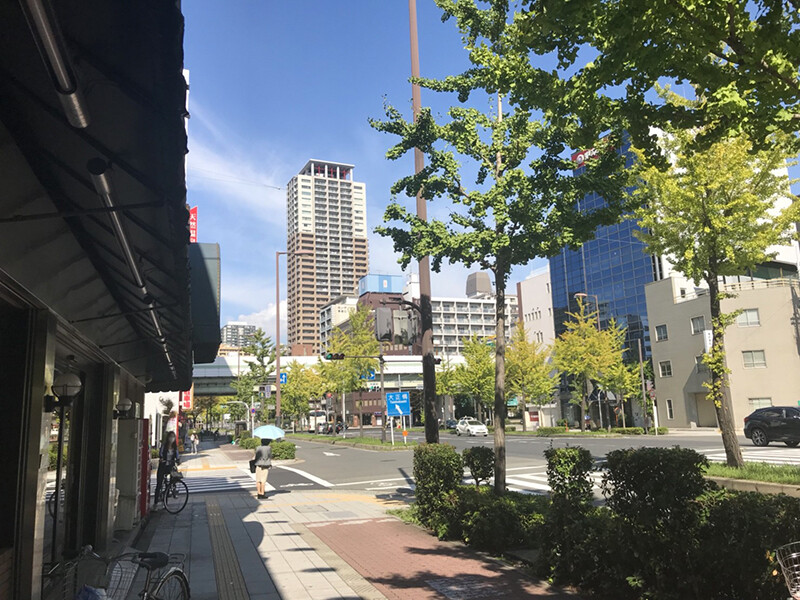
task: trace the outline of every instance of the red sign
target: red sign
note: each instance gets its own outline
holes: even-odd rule
[[[189,228],[190,232],[190,243],[196,243],[197,241],[197,206],[190,208]]]
[[[180,405],[181,409],[185,411],[191,411],[193,408],[193,387],[187,391],[181,392]]]
[[[575,164],[575,168],[579,168],[584,166],[585,162],[593,158],[597,157],[598,153],[595,148],[590,148],[588,149],[582,150],[573,154],[571,159]]]

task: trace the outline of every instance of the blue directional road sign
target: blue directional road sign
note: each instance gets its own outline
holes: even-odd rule
[[[376,377],[375,371],[371,369],[370,369],[368,373],[366,375],[362,375],[361,374],[360,379],[365,379],[370,381],[374,381]]]
[[[394,393],[386,393],[387,411],[389,416],[409,415],[411,414],[410,401],[410,396],[409,392],[398,392]]]
[[[280,375],[280,382],[282,385],[287,383],[287,373],[283,372],[281,372]]]

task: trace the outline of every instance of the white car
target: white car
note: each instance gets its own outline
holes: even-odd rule
[[[458,423],[456,427],[456,432],[458,436],[463,434],[471,436],[477,436],[479,435],[488,436],[488,431],[487,426],[473,418],[463,418]]]

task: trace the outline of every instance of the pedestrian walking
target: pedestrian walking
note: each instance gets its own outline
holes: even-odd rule
[[[154,509],[157,504],[160,497],[165,476],[171,473],[174,467],[181,462],[175,432],[170,431],[166,433],[159,452],[159,464],[157,472],[157,482],[154,500]]]
[[[199,440],[197,435],[193,432],[191,435],[190,439],[191,441],[193,454],[197,454],[198,452]]]
[[[267,438],[261,439],[261,445],[255,451],[255,460],[257,493],[259,499],[265,499],[265,488],[268,477],[268,472],[272,465],[272,450],[270,446],[272,440]]]

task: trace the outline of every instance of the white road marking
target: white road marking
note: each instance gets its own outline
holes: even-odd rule
[[[276,468],[278,468],[293,472],[300,475],[305,478],[322,486],[328,488],[333,487],[335,485],[321,478],[315,476],[307,472],[288,466],[281,465]]]
[[[403,478],[393,478],[387,479],[371,480],[352,482],[346,482],[334,484],[331,484],[336,487],[356,485],[369,484],[376,484],[386,482],[392,482],[401,481],[408,482],[408,478],[401,477]]]
[[[323,451],[323,454],[326,456],[340,456],[340,454]]]
[[[283,488],[298,487],[309,486],[313,485],[313,483],[305,482],[303,483],[291,483],[282,485],[279,487]]]

